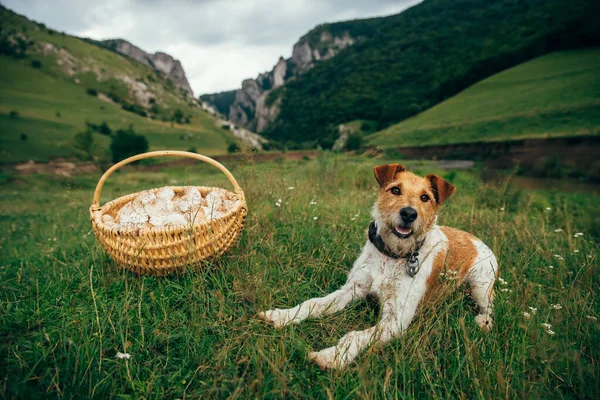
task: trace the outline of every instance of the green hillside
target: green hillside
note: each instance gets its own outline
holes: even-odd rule
[[[477,82],[501,71],[550,52],[600,44],[600,31],[597,22],[599,3],[592,0],[571,1],[563,0],[502,0],[491,2],[475,0],[426,0],[421,3],[397,15],[369,20],[369,25],[375,25],[372,35],[343,50],[333,58],[320,62],[312,69],[286,84],[281,92],[280,115],[263,135],[276,140],[319,143],[326,148],[337,138],[337,124],[357,120],[371,120],[381,129],[410,117],[435,105]]]
[[[540,57],[497,74],[470,87],[459,94],[415,116],[368,137],[369,144],[387,147],[413,146],[481,141],[507,140],[511,139],[600,134],[600,48],[558,52]]]
[[[136,133],[145,135],[152,149],[174,148],[179,149],[194,148],[206,154],[223,153],[234,138],[215,124],[215,119],[200,108],[195,99],[187,97],[165,78],[144,65],[80,39],[54,31],[1,7],[0,12],[0,65],[0,163],[11,163],[33,159],[41,161],[60,156],[69,157],[75,154],[70,141],[74,134],[85,129],[86,123],[99,124],[105,121],[113,131],[132,125]],[[109,136],[94,134],[94,140],[98,156],[108,152]]]

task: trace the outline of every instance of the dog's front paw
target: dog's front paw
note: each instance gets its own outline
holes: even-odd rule
[[[317,352],[309,352],[308,357],[309,360],[315,362],[321,369],[326,370],[343,369],[347,364],[345,358],[340,354],[335,346],[327,348]]]
[[[475,317],[475,320],[479,327],[483,330],[489,332],[491,331],[493,324],[493,323],[492,319],[490,315],[480,314]]]
[[[270,310],[258,313],[258,318],[266,322],[273,324],[275,328],[280,328],[292,322],[288,315],[288,310],[274,309],[275,310]]]

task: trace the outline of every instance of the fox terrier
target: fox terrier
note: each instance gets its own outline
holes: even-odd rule
[[[493,288],[498,272],[498,263],[492,251],[481,241],[469,233],[452,228],[437,225],[437,213],[440,206],[455,190],[454,186],[437,175],[431,174],[423,178],[413,174],[397,163],[374,167],[375,178],[380,185],[379,194],[372,210],[373,221],[368,230],[368,239],[348,275],[347,281],[341,288],[326,296],[308,300],[290,309],[275,309],[259,313],[259,318],[271,323],[276,327],[299,323],[303,320],[337,312],[354,300],[363,298],[370,294],[377,297],[381,305],[380,320],[376,325],[365,330],[349,332],[339,340],[337,345],[309,354],[309,359],[317,363],[322,369],[340,369],[351,363],[364,349],[373,344],[387,342],[406,330],[423,300],[441,294],[439,280],[441,274],[455,275],[459,282],[469,282],[472,297],[480,310],[474,321],[483,329],[489,331],[492,327],[491,311],[494,295]]]

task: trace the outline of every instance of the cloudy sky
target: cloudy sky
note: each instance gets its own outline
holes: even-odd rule
[[[287,59],[291,54],[293,45],[302,35],[320,23],[395,14],[420,0],[189,0],[13,0],[0,0],[6,7],[57,30],[78,36],[96,39],[123,38],[149,52],[164,51],[181,61],[189,81],[196,95],[239,88],[242,80],[271,69],[281,55]]]

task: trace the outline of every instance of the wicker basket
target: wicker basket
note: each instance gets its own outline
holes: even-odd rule
[[[187,267],[213,257],[218,257],[230,248],[240,236],[245,220],[247,209],[244,193],[231,173],[222,165],[209,157],[184,151],[157,151],[140,154],[121,161],[106,171],[99,181],[95,190],[90,212],[92,226],[98,240],[118,265],[139,274],[164,275],[177,271],[183,271]],[[114,171],[127,164],[139,160],[158,156],[185,157],[196,159],[214,166],[224,173],[234,187],[234,193],[220,188],[196,187],[204,195],[211,191],[218,190],[228,198],[234,201],[234,206],[223,215],[209,221],[196,223],[188,226],[174,226],[139,228],[109,227],[102,222],[102,216],[108,214],[114,218],[119,209],[137,196],[139,192],[120,197],[101,206],[99,204],[100,194],[105,181]],[[182,194],[186,187],[171,187],[176,194]]]

